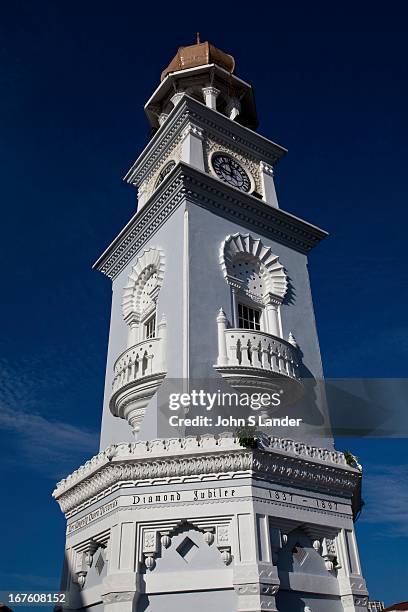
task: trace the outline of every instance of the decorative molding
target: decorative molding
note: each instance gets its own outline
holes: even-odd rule
[[[271,446],[264,446],[263,450],[248,451],[243,449],[235,438],[229,438],[231,445],[226,444],[226,450],[221,443],[214,454],[214,448],[218,441],[216,437],[207,436],[213,441],[213,450],[204,452],[197,438],[193,444],[188,443],[183,447],[179,444],[179,454],[166,453],[166,446],[174,449],[173,440],[161,440],[162,454],[149,457],[148,444],[143,442],[127,445],[118,445],[113,452],[111,461],[107,463],[105,454],[99,469],[87,475],[83,468],[79,470],[79,474],[59,483],[53,495],[58,501],[63,512],[68,513],[95,497],[107,494],[120,482],[145,482],[155,479],[185,478],[198,475],[202,478],[207,474],[243,474],[257,478],[290,485],[307,486],[311,489],[331,493],[351,496],[359,478],[359,472],[339,462],[329,460],[336,459],[336,451],[326,451],[328,460],[302,457],[302,451],[313,454],[313,448],[298,444],[301,453],[285,452],[282,447],[274,449],[275,438],[270,439]],[[142,456],[134,450],[139,450],[144,444],[147,452]],[[319,449],[322,458],[325,449]]]
[[[208,94],[207,93],[212,95],[217,96],[221,93],[220,90],[215,87],[211,86],[205,86],[207,87],[203,87],[202,90],[204,94]]]
[[[266,273],[264,276],[266,285],[266,291],[283,300],[287,290],[288,286],[287,276],[283,266],[279,261],[279,257],[273,254],[271,247],[265,246],[259,238],[255,238],[249,234],[236,233],[226,237],[220,248],[220,263],[224,276],[228,281],[231,277],[234,281],[233,265],[236,258],[243,255],[251,256],[260,262]]]
[[[173,152],[182,139],[182,133],[191,118],[191,113],[186,104],[186,97],[183,102],[177,105],[177,110],[169,116],[163,125],[142,152],[123,179],[127,182],[137,186],[142,182],[149,181],[168,156]]]
[[[366,608],[368,604],[368,596],[364,595],[356,595],[350,594],[342,597],[341,600],[342,604],[346,610],[349,609],[353,610],[353,607],[359,607]]]
[[[102,595],[102,600],[104,605],[117,603],[122,602],[128,602],[133,600],[137,594],[136,591],[123,591],[119,592],[113,592],[107,593]]]
[[[162,171],[173,162],[176,164],[182,159],[182,145],[183,135],[180,135],[180,137],[169,150],[165,151],[159,162],[151,173],[147,176],[145,181],[140,185],[144,185],[145,201],[149,199],[154,192],[166,178],[167,174],[161,179]]]
[[[263,173],[273,177],[274,175],[274,170],[273,166],[263,161],[261,161],[260,164],[260,171],[263,172]]]
[[[172,545],[172,537],[177,534],[187,532],[192,529],[200,532],[203,537],[204,542],[210,547],[216,541],[215,545],[218,550],[225,565],[229,565],[232,561],[231,542],[230,534],[231,530],[231,515],[219,515],[215,517],[203,518],[198,519],[189,517],[185,517],[175,520],[164,520],[146,523],[139,523],[138,528],[140,530],[138,558],[141,560],[149,571],[153,571],[156,565],[156,558],[163,555],[164,551]]]
[[[331,572],[338,568],[337,561],[337,552],[334,538],[328,538],[323,538],[321,554],[324,560],[325,566],[328,572]]]
[[[190,121],[208,134],[210,138],[215,138],[219,140],[219,144],[241,149],[240,153],[246,155],[250,153],[254,158],[263,159],[272,164],[286,154],[287,150],[253,131],[229,119],[221,114],[216,114],[204,104],[184,94],[182,100],[172,112],[124,177],[124,180],[133,185],[138,185],[156,171],[157,165],[163,163],[163,153],[176,146],[179,141],[180,135],[183,129]]]
[[[249,193],[255,192],[262,193],[262,186],[259,168],[259,162],[256,157],[246,154],[245,156],[238,147],[228,146],[217,139],[211,140],[213,139],[206,138],[204,142],[204,146],[206,171],[219,180],[212,166],[212,158],[215,153],[223,153],[237,160],[245,169],[249,177],[251,184],[251,188]]]
[[[57,483],[53,496],[57,497],[97,471],[102,467],[108,464],[115,458],[141,459],[165,457],[176,457],[185,454],[222,451],[243,450],[237,438],[228,433],[215,436],[209,434],[201,436],[189,436],[182,438],[174,438],[158,439],[127,444],[111,445],[93,457],[71,474]],[[344,454],[340,452],[310,445],[292,440],[273,436],[264,436],[260,441],[262,450],[280,452],[296,457],[301,457],[325,464],[348,467]],[[353,472],[358,470],[348,468]]]
[[[179,161],[178,165],[166,178],[140,212],[135,215],[93,266],[112,279],[116,277],[181,203],[188,201],[209,209],[214,213],[233,220],[245,226],[250,230],[262,233],[266,237],[286,245],[303,253],[307,253],[326,236],[326,232],[282,210],[269,206],[255,197],[235,190],[209,175]]]
[[[156,287],[158,292],[163,282],[165,266],[165,257],[163,251],[159,248],[152,247],[148,249],[145,249],[137,259],[128,278],[128,282],[123,291],[122,310],[125,321],[130,317],[136,315],[140,315],[140,309],[137,303],[144,286],[146,282],[150,277],[152,273],[157,273]]]
[[[190,123],[183,129],[182,133],[181,138],[183,141],[187,136],[191,134],[202,140],[204,139],[204,130],[198,126],[191,123]]]
[[[156,191],[153,197],[129,222],[110,246],[93,266],[113,280],[126,266],[133,257],[147,242],[150,238],[164,223],[185,198],[186,191],[183,180],[176,168],[163,182]]]

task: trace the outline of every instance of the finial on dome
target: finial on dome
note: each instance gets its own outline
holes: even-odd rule
[[[196,35],[196,44],[200,44],[201,43],[200,38],[200,32],[197,32]]]

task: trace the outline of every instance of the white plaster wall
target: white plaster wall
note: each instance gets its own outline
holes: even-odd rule
[[[300,253],[242,225],[216,215],[210,211],[190,203],[189,205],[190,312],[190,376],[195,379],[214,377],[213,365],[216,361],[218,353],[216,317],[220,307],[224,309],[228,319],[232,320],[231,292],[223,276],[219,261],[220,246],[226,236],[239,232],[243,234],[249,233],[255,238],[261,238],[264,244],[271,247],[274,253],[278,255],[288,274],[292,290],[287,293],[291,300],[285,300],[281,308],[283,335],[287,339],[289,332],[293,333],[302,352],[302,362],[305,367],[304,375],[321,379],[323,373],[307,265],[307,257]],[[319,414],[315,406],[307,410],[310,422],[300,428],[280,429],[277,435],[314,443],[319,446],[330,447],[332,443],[331,437],[322,436],[322,425],[327,422],[327,414]]]
[[[231,293],[222,273],[219,261],[220,245],[227,235],[238,232],[259,238],[278,255],[289,276],[291,288],[281,309],[284,338],[288,337],[289,331],[294,334],[302,352],[303,375],[322,379],[322,367],[308,273],[306,256],[288,247],[274,241],[235,222],[231,221],[193,203],[178,207],[165,223],[137,253],[113,283],[112,307],[100,448],[104,450],[110,443],[133,442],[134,438],[127,421],[112,416],[109,409],[114,362],[126,347],[128,328],[122,317],[122,295],[130,272],[138,256],[146,249],[152,247],[161,248],[165,255],[165,271],[163,284],[159,294],[157,314],[159,319],[164,312],[167,320],[167,379],[183,379],[183,354],[187,330],[183,325],[183,291],[188,290],[188,360],[190,379],[215,379],[219,376],[214,369],[218,353],[216,316],[221,306],[231,321]],[[323,408],[314,406],[308,412],[308,421],[300,428],[279,429],[276,435],[313,443],[319,446],[332,446],[331,437],[322,437],[322,425],[328,421]],[[138,439],[157,438],[156,400],[155,396],[147,408],[146,414]],[[184,284],[183,259],[185,223],[185,210],[188,210],[188,288]]]
[[[237,606],[237,599],[234,590],[229,590],[190,592],[183,592],[167,594],[158,594],[151,596],[142,596],[137,607],[137,612],[207,612],[211,609],[211,612],[228,612],[236,610]]]
[[[157,313],[159,321],[164,312],[167,320],[167,365],[168,377],[178,378],[182,376],[181,365],[182,343],[182,285],[184,208],[180,205],[166,222],[134,256],[126,267],[113,281],[111,316],[107,362],[100,446],[101,451],[111,443],[134,442],[134,437],[127,421],[113,416],[109,409],[113,376],[113,366],[120,353],[126,350],[128,330],[128,325],[124,322],[122,314],[122,300],[123,290],[128,281],[128,277],[137,258],[146,248],[159,247],[165,252],[165,270],[163,284],[159,293]],[[146,410],[147,415],[139,438],[156,437],[155,428],[155,417],[151,410],[155,405],[154,397]]]

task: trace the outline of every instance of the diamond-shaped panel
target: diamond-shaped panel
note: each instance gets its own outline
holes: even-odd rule
[[[176,550],[186,563],[189,563],[195,555],[198,550],[198,546],[189,538],[185,537],[183,541],[179,545]]]
[[[97,572],[100,575],[102,573],[105,563],[102,553],[100,551],[100,553],[97,560],[95,564],[95,568]]]

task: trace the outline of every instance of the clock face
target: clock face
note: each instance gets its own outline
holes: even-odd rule
[[[158,178],[156,183],[156,187],[158,186],[176,165],[176,161],[172,160],[166,164],[161,171]]]
[[[251,182],[247,173],[241,165],[234,159],[228,155],[223,153],[218,153],[213,156],[211,162],[214,170],[218,177],[226,183],[239,189],[245,192],[249,192],[251,189]]]

